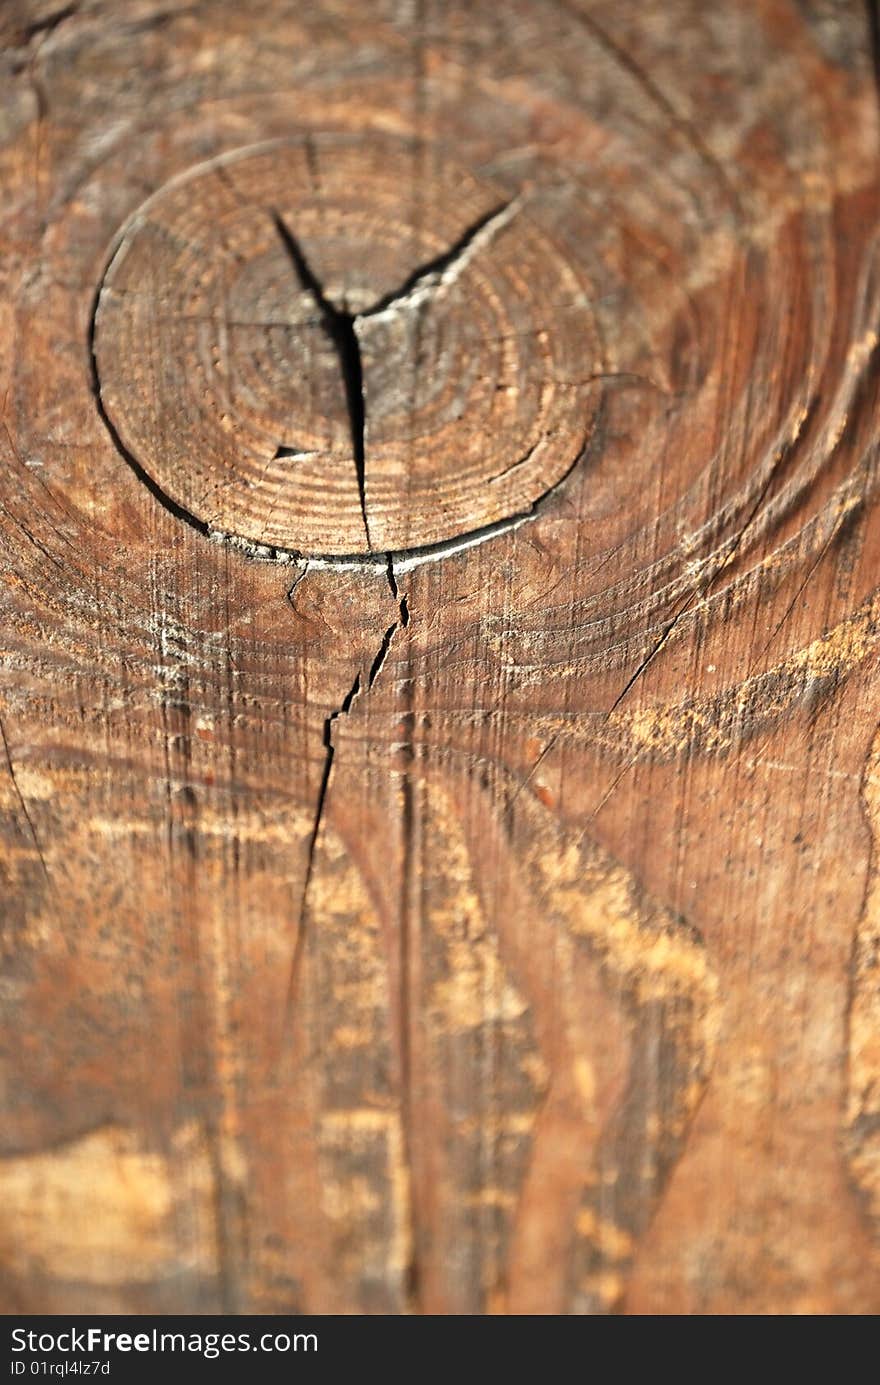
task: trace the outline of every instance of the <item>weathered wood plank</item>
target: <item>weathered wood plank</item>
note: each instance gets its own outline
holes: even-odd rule
[[[877,570],[878,117],[870,12],[860,5],[753,0],[717,5],[556,0],[205,4],[87,1],[6,4],[0,17],[0,550],[3,570],[0,1260],[7,1311],[568,1313],[877,1312],[878,1248]]]

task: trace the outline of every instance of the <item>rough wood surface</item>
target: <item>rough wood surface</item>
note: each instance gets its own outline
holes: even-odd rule
[[[510,0],[180,2],[9,0],[0,9],[0,541],[3,573],[0,1263],[6,1312],[871,1313],[880,1310],[880,816],[877,351],[880,322],[880,164],[874,8],[830,0]]]

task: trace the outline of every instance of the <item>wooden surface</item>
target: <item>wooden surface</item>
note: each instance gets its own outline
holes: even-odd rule
[[[0,9],[0,546],[3,572],[0,1262],[5,1312],[868,1313],[880,1311],[880,817],[877,350],[880,321],[880,155],[873,9],[834,0],[510,0],[226,2],[6,0]]]

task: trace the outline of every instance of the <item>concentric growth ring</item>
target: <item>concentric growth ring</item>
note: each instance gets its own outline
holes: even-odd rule
[[[253,147],[199,166],[170,182],[145,204],[127,226],[103,280],[95,320],[94,349],[103,408],[122,445],[168,498],[211,529],[258,544],[316,555],[409,549],[445,541],[526,510],[571,469],[590,431],[599,393],[583,380],[601,365],[585,274],[530,214],[527,196],[512,197],[438,155],[416,168],[411,142],[374,133],[326,135]]]

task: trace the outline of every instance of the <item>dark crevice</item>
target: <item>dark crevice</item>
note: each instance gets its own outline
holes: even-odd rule
[[[314,819],[308,842],[305,872],[301,897],[297,931],[291,963],[285,1006],[285,1030],[288,1022],[297,991],[306,934],[308,900],[314,869],[317,847],[323,822],[335,755],[333,736],[334,723],[348,714],[362,691],[369,691],[374,685],[385,663],[394,637],[398,630],[409,625],[410,617],[406,595],[399,593],[391,558],[389,554],[387,572],[388,580],[398,604],[398,616],[385,631],[369,669],[365,690],[362,686],[361,673],[357,673],[351,686],[339,706],[326,717],[323,724],[324,761],[317,795]],[[288,593],[288,599],[293,609],[295,592],[308,572],[308,563],[302,574],[293,584]]]
[[[273,209],[272,217],[278,233],[293,264],[303,289],[312,296],[320,312],[323,325],[336,350],[344,382],[351,440],[357,479],[358,491],[367,545],[371,547],[367,514],[365,488],[365,407],[363,389],[363,373],[360,349],[355,328],[356,316],[346,309],[339,309],[327,298],[322,286],[310,266],[299,242],[278,212]]]
[[[113,244],[92,300],[87,343],[90,388],[99,414],[117,450],[139,480],[167,512],[206,539],[232,546],[249,559],[288,562],[318,557],[329,565],[375,567],[377,555],[372,551],[367,518],[365,484],[365,407],[360,350],[355,328],[358,320],[379,312],[381,307],[402,299],[412,283],[448,268],[471,246],[478,233],[512,206],[508,203],[483,216],[466,231],[449,251],[410,275],[400,289],[382,299],[360,316],[336,308],[326,297],[292,232],[275,210],[270,215],[305,290],[313,296],[323,324],[339,349],[338,334],[342,330],[344,352],[339,353],[344,372],[364,528],[370,553],[311,555],[218,529],[169,495],[124,443],[103,402],[96,352],[97,313],[107,272],[119,248],[118,240]],[[444,541],[397,550],[390,556],[396,561],[440,559],[461,549],[507,532],[540,512],[582,459],[585,449],[581,449],[568,469],[542,496],[519,512]],[[238,197],[238,193],[226,170],[218,164],[218,174]],[[275,458],[298,455],[288,445],[279,445]]]
[[[421,563],[453,556],[465,549],[511,533],[523,524],[543,514],[566,485],[578,466],[588,457],[595,446],[596,431],[591,425],[581,446],[567,470],[531,503],[510,515],[447,539],[392,551],[384,555],[384,570],[390,574],[389,586],[394,576],[394,565]],[[286,556],[292,560],[298,559],[306,564],[314,563],[326,568],[363,568],[381,572],[383,565],[381,556],[375,553],[301,554],[275,547],[272,551],[276,561],[280,561]],[[247,554],[249,541],[231,536],[214,535],[238,546]],[[399,598],[396,580],[391,588],[394,598]]]
[[[273,455],[273,460],[289,458],[299,458],[309,455],[308,449],[286,445],[279,445]]]
[[[318,309],[320,322],[336,344],[344,371],[364,528],[369,552],[309,554],[217,528],[172,497],[146,469],[124,443],[103,402],[96,352],[96,331],[100,297],[109,268],[119,249],[119,240],[113,243],[92,300],[87,343],[90,388],[99,414],[117,450],[139,480],[167,512],[207,539],[234,548],[247,559],[282,563],[318,560],[325,566],[377,568],[383,557],[372,549],[368,526],[365,487],[365,406],[360,352],[355,323],[402,299],[412,285],[451,266],[471,247],[480,231],[511,210],[512,202],[495,208],[469,227],[449,250],[409,276],[400,289],[373,304],[365,313],[356,315],[336,308],[327,298],[296,239],[277,211],[269,213],[305,290],[311,294]],[[586,441],[568,468],[541,496],[511,515],[439,542],[415,545],[384,555],[389,572],[389,587],[398,599],[391,562],[440,560],[463,549],[505,534],[542,512],[587,453]],[[303,455],[287,444],[278,445],[275,459]],[[216,171],[237,197],[237,189],[221,164]]]
[[[386,554],[386,573],[389,586],[393,599],[398,600],[398,591],[399,591],[393,564],[393,554],[390,552]]]
[[[511,203],[507,202],[494,207],[469,226],[450,248],[411,272],[400,286],[381,297],[358,317],[368,318],[384,312],[416,289],[422,281],[442,278],[443,274],[463,256],[481,230],[507,210]]]
[[[313,824],[308,843],[305,873],[301,898],[298,924],[289,978],[285,1008],[285,1017],[289,1016],[296,992],[304,948],[307,905],[313,873],[317,845],[322,825],[335,752],[332,738],[333,724],[340,717],[347,714],[361,690],[361,680],[358,672],[351,687],[339,706],[324,719],[322,741],[325,751],[323,768],[319,785]]]
[[[396,619],[386,630],[379,649],[374,659],[369,672],[367,685],[368,689],[372,688],[375,681],[382,669],[389,651],[393,638],[400,626],[400,620]]]
[[[106,409],[102,398],[95,343],[98,308],[104,275],[102,277],[93,297],[87,345],[89,358],[89,384],[100,417],[119,452],[141,482],[160,504],[173,516],[206,537],[211,537],[210,526],[167,494],[145,469],[124,443]]]
[[[299,586],[306,577],[310,569],[310,562],[307,560],[305,564],[293,582],[287,594],[287,598],[293,610],[296,611],[295,596],[297,590]]]
[[[365,451],[366,409],[365,403],[362,358],[357,332],[357,321],[374,316],[403,300],[421,284],[440,280],[445,272],[459,262],[482,230],[508,210],[509,202],[494,207],[472,223],[446,251],[411,272],[398,288],[384,295],[359,315],[338,307],[330,300],[310,264],[298,239],[276,209],[270,210],[274,225],[297,274],[302,289],[311,295],[319,311],[322,325],[334,345],[342,372],[361,511],[368,548],[372,547],[370,536],[366,497]],[[292,455],[288,451],[280,449],[276,456]]]
[[[697,597],[697,593],[693,592],[665,625],[660,635],[648,652],[639,663],[635,670],[613,702],[607,715],[612,715],[617,709],[666,643],[680,619],[690,608]]]
[[[408,627],[410,618],[407,599],[406,595],[400,591],[394,567],[394,555],[389,552],[386,556],[386,573],[389,586],[393,599],[398,603],[399,617],[397,624],[402,628]]]

